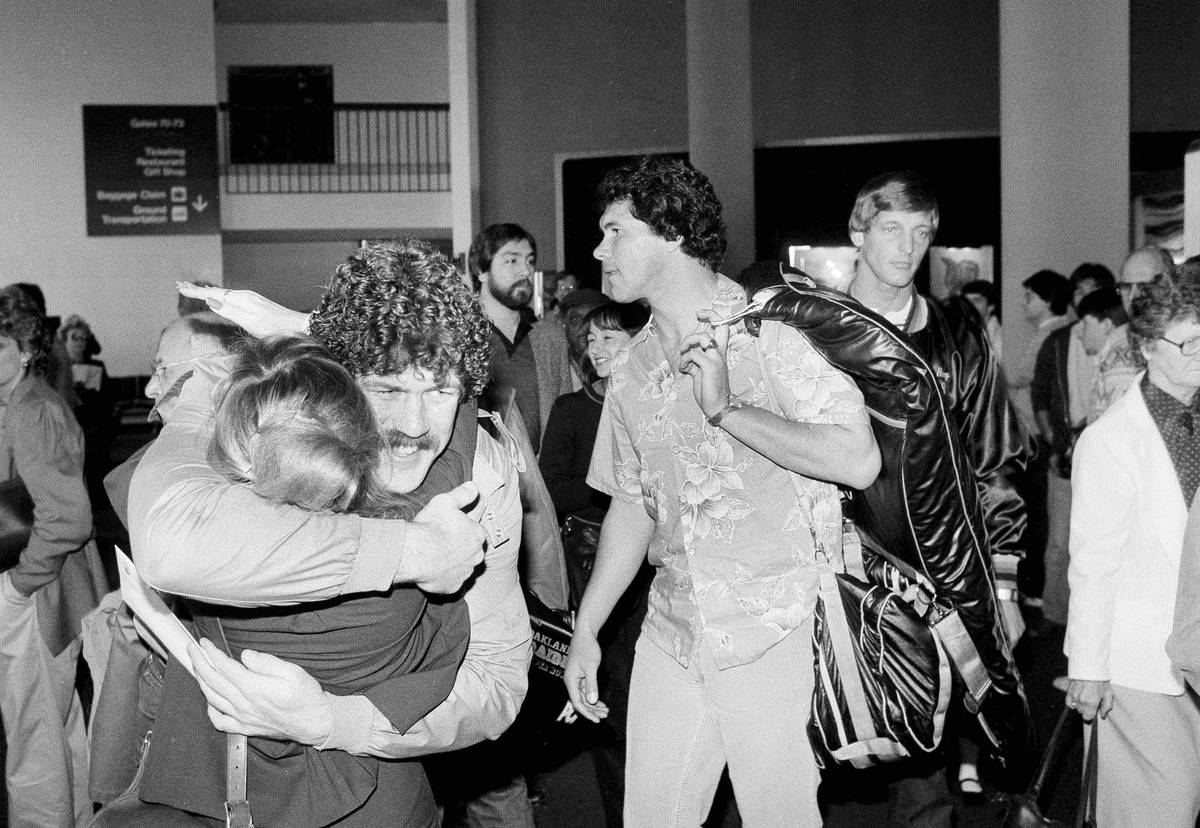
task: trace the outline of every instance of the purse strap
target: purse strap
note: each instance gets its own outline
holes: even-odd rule
[[[1060,752],[1067,730],[1067,723],[1073,711],[1064,705],[1063,709],[1058,718],[1049,740],[1044,748],[1042,756],[1034,776],[1027,790],[1027,796],[1035,801],[1039,799],[1043,787],[1050,768]]]
[[[1097,822],[1096,814],[1098,763],[1098,730],[1100,726],[1100,719],[1098,715],[1091,724],[1091,729],[1085,761],[1085,768],[1081,787],[1080,800],[1075,823],[1076,828],[1096,828]]]
[[[247,796],[247,737],[243,735],[226,733],[227,744],[226,780],[227,796],[225,804],[226,816],[226,828],[254,828],[253,821]]]
[[[226,821],[226,828],[254,828],[247,792],[247,757],[248,741],[246,735],[226,733],[226,799],[225,803]],[[223,649],[231,658],[233,655],[220,620],[218,617],[216,623],[221,636]]]

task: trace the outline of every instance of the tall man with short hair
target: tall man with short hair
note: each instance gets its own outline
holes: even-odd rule
[[[896,325],[934,369],[945,398],[955,413],[962,446],[969,452],[980,492],[997,581],[996,597],[1006,621],[1019,619],[1015,579],[1025,521],[1024,506],[1010,479],[1024,465],[1028,449],[1007,396],[1004,379],[978,315],[961,300],[942,305],[918,294],[913,281],[939,225],[939,207],[931,186],[915,172],[905,171],[882,174],[868,181],[859,192],[849,220],[850,239],[860,251],[849,294]],[[892,784],[889,816],[893,824],[949,825],[953,814],[939,755],[929,766],[909,766],[909,775]],[[975,631],[980,640],[988,640],[991,631]]]
[[[470,274],[484,312],[491,324],[492,383],[513,392],[534,452],[539,451],[541,435],[556,397],[574,390],[566,339],[561,326],[551,319],[538,320],[528,306],[533,294],[533,276],[537,259],[536,242],[531,234],[519,225],[504,223],[489,225],[473,238],[468,257]]]
[[[633,670],[628,709],[625,824],[632,827],[699,825],[706,817],[721,771],[727,764],[740,811],[747,824],[787,826],[820,825],[816,796],[818,777],[806,731],[813,685],[811,629],[819,563],[840,550],[840,504],[835,483],[861,488],[875,480],[880,460],[857,387],[820,357],[800,333],[780,323],[765,322],[757,340],[739,323],[714,327],[711,321],[746,306],[743,288],[716,271],[726,247],[720,205],[707,177],[680,161],[649,157],[609,173],[599,187],[602,240],[595,250],[610,294],[617,301],[647,300],[653,318],[615,361],[587,483],[613,497],[599,541],[596,566],[579,612],[565,676],[572,704],[593,721],[606,714],[596,676],[601,655],[596,635],[647,555],[657,568]]]

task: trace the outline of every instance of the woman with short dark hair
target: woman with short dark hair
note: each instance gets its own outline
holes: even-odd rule
[[[44,379],[49,345],[43,314],[26,294],[12,286],[0,290],[0,481],[5,481],[6,500],[15,505],[23,488],[32,504],[29,535],[9,539],[16,558],[3,562],[8,569],[0,574],[0,707],[7,736],[6,763],[10,824],[68,828],[87,820],[91,814],[82,708],[74,686],[81,616],[96,606],[106,589],[95,545],[91,540],[92,512],[83,477],[84,438],[69,407]]]

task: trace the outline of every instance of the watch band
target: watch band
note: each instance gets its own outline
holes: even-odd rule
[[[744,408],[746,404],[740,399],[731,393],[728,398],[724,407],[712,415],[706,418],[708,423],[714,427],[720,427],[721,423],[728,414],[734,411]]]

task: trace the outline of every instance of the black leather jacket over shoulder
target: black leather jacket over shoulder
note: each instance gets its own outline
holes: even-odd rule
[[[987,420],[1004,400],[1003,380],[986,372],[990,352],[956,348],[959,342],[970,344],[970,331],[931,303],[923,344],[948,359],[930,362],[916,344],[887,321],[845,294],[817,287],[789,284],[766,300],[760,319],[780,321],[801,331],[831,364],[852,377],[863,393],[882,458],[881,473],[874,484],[853,496],[852,513],[866,546],[876,543],[922,572],[936,588],[939,600],[956,608],[993,684],[980,709],[980,722],[1002,758],[1025,757],[1032,740],[1027,700],[995,603],[989,534],[985,524],[982,490],[977,480],[979,466],[999,474],[1007,461],[1021,452],[1000,435],[979,460],[965,450],[963,435],[984,434],[997,426]],[[958,406],[963,406],[965,422],[960,421]],[[762,286],[746,285],[748,293]]]

